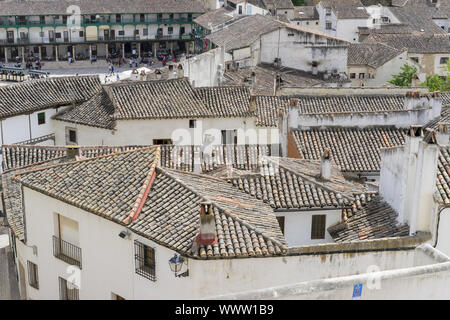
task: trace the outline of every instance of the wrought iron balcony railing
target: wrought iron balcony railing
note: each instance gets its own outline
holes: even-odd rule
[[[53,236],[53,253],[55,257],[69,264],[78,266],[81,270],[82,264],[82,250],[78,247],[55,236]]]

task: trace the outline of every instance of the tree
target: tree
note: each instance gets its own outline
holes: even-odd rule
[[[417,71],[417,67],[413,66],[407,64],[405,64],[401,67],[401,71],[399,74],[393,75],[393,79],[388,82],[397,86],[407,86],[407,87],[411,86],[412,79],[414,75]]]
[[[436,74],[427,77],[425,82],[420,85],[428,87],[430,92],[439,91],[450,91],[450,60],[447,60],[445,67],[442,68],[448,72],[448,76],[442,77]]]

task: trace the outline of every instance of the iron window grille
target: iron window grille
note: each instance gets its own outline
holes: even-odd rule
[[[27,261],[28,277],[28,282],[30,286],[36,289],[39,289],[38,269],[37,265],[29,261]]]
[[[78,247],[55,236],[53,236],[53,252],[55,257],[72,265],[77,265],[81,270],[82,266],[82,253],[81,248]]]
[[[155,268],[155,249],[145,245],[135,240],[135,267],[136,273],[152,281],[156,281]]]
[[[60,300],[79,300],[79,288],[75,285],[71,283],[68,283],[66,279],[59,277],[59,282]]]

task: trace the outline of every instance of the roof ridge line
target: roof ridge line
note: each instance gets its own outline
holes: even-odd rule
[[[127,224],[135,221],[139,215],[146,200],[148,196],[150,190],[156,177],[156,168],[160,160],[161,153],[159,145],[157,146],[155,152],[154,158],[147,175],[141,187],[137,197],[133,206],[129,213],[128,213],[126,218],[121,221]]]
[[[40,168],[36,168],[17,174],[12,177],[12,179],[18,181],[20,175],[26,174],[43,170],[56,167],[60,167],[69,165],[77,163],[91,161],[103,158],[120,155],[121,154],[129,153],[137,151],[141,151],[147,149],[149,149],[156,146],[149,146],[141,148],[140,148],[118,152],[113,152],[105,155],[101,155],[96,157],[89,158],[77,160],[51,165],[44,167]]]
[[[296,172],[280,164],[277,165],[281,167],[285,170],[290,172],[291,173],[300,177],[308,182],[312,183],[325,190],[328,192],[331,192],[335,194],[339,194],[343,197],[352,202],[356,201],[355,200],[341,192],[337,192],[331,188],[315,180],[314,180],[306,175],[302,174],[303,173]],[[310,162],[313,162],[309,159],[299,159],[302,160],[306,160]],[[269,159],[267,160],[271,161],[273,164],[273,160]],[[312,160],[315,161],[320,161],[318,160]]]
[[[249,223],[243,220],[236,215],[224,209],[213,200],[207,197],[200,195],[198,191],[186,185],[184,182],[170,174],[170,170],[159,168],[165,172],[169,176],[184,187],[206,201],[212,202],[214,206],[226,215],[235,221],[239,222],[243,225],[248,229],[253,231],[259,234],[264,238],[271,241],[282,249],[286,247],[286,246],[282,244],[277,240],[270,237],[266,235],[263,231]],[[223,180],[217,178],[199,174],[195,174],[195,175],[203,177],[211,178],[218,181],[223,182]],[[177,171],[183,173],[187,172]]]

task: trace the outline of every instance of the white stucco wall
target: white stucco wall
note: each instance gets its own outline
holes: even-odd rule
[[[180,63],[183,65],[184,76],[188,78],[190,82],[194,87],[215,86],[219,85],[225,69],[224,52],[223,48],[220,47],[185,60]]]
[[[284,28],[261,35],[261,62],[266,63],[273,63],[275,58],[280,57],[282,65],[288,67],[309,72],[312,72],[312,61],[317,62],[317,66],[318,72],[323,72],[336,70],[339,73],[347,71],[347,48],[345,45],[333,46],[327,46],[327,38]],[[304,41],[310,43],[315,43],[315,45],[304,43]]]
[[[326,229],[330,226],[341,221],[341,210],[317,210],[315,211],[293,211],[285,212],[279,211],[275,212],[277,217],[285,217],[284,231],[284,235],[289,246],[296,247],[296,246],[309,245],[324,243],[334,243],[333,239]],[[314,215],[326,215],[325,232],[325,239],[311,239],[311,234],[312,216]]]
[[[371,68],[366,66],[348,65],[348,76],[351,73],[355,73],[355,79],[350,79],[352,82],[352,86],[360,86],[361,80],[365,86],[383,86],[389,81],[393,79],[393,75],[401,72],[400,68],[407,62],[407,56],[406,51],[391,60],[376,69]],[[365,73],[364,79],[359,79],[359,73]],[[369,73],[374,75],[374,78],[368,78]]]
[[[197,119],[197,128],[193,129],[189,127],[189,119],[138,120],[117,121],[116,130],[109,130],[55,120],[54,119],[56,145],[65,145],[65,126],[70,127],[77,128],[77,143],[80,145],[146,145],[153,144],[153,139],[172,139],[174,144],[185,145],[195,144],[202,145],[205,134],[212,134],[215,138],[212,144],[222,144],[220,130],[237,130],[237,144],[278,143],[278,130],[275,128],[260,128],[256,127],[254,118],[212,118],[210,119]]]
[[[52,247],[52,238],[55,226],[54,214],[58,213],[78,222],[79,230],[79,244],[82,251],[82,259],[80,299],[111,299],[111,294],[115,293],[127,299],[191,299],[264,288],[272,286],[291,284],[299,282],[364,273],[369,267],[376,265],[381,271],[422,265],[430,263],[430,259],[419,258],[412,250],[378,251],[372,252],[321,254],[264,258],[201,260],[188,259],[189,276],[184,278],[176,278],[169,268],[168,261],[173,255],[173,251],[133,234],[130,239],[123,239],[117,235],[126,228],[105,219],[24,187],[27,236],[27,246],[17,246],[19,258],[24,264],[29,260],[37,264],[39,272],[39,290],[28,287],[27,292],[31,299],[59,299],[58,276],[68,278],[67,270],[68,264],[54,257]],[[151,281],[136,274],[134,268],[134,239],[136,239],[155,248],[156,260],[156,281]],[[31,246],[37,246],[37,255],[33,255]]]
[[[446,255],[450,255],[450,235],[448,231],[449,229],[450,231],[450,208],[446,208],[439,212],[439,223],[437,231],[438,240],[435,248],[441,251]]]

